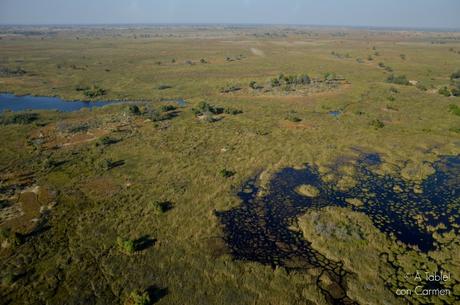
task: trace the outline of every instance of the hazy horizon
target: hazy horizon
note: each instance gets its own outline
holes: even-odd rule
[[[96,2],[89,0],[72,1],[68,0],[0,0],[0,25],[124,25],[128,24],[191,25],[195,24],[248,25],[288,25],[353,27],[400,28],[423,28],[456,29],[460,28],[460,1],[452,0],[422,0],[415,4],[411,1],[399,1],[395,0],[377,1],[351,0],[347,1],[333,0],[325,0],[321,2],[296,0],[287,4],[272,0],[247,0],[225,1],[199,0],[192,2],[184,0],[168,0],[160,2],[144,0],[101,0]]]

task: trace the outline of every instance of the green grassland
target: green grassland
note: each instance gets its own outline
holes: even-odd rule
[[[284,167],[313,163],[326,175],[337,158],[356,158],[356,150],[380,153],[383,160],[379,172],[396,175],[402,172],[407,179],[421,180],[430,173],[430,164],[443,155],[460,154],[460,116],[456,115],[452,105],[460,106],[460,97],[445,97],[437,92],[444,86],[452,86],[450,76],[460,68],[460,37],[459,33],[397,32],[347,30],[340,36],[335,29],[235,28],[211,28],[63,29],[27,37],[3,28],[0,43],[0,68],[23,69],[26,74],[0,75],[0,92],[53,96],[69,99],[86,99],[83,88],[102,88],[104,93],[92,99],[143,101],[145,115],[134,114],[126,104],[69,113],[38,111],[38,119],[28,124],[11,124],[11,113],[5,113],[0,132],[0,182],[2,201],[25,205],[18,193],[36,185],[48,191],[49,197],[37,196],[39,202],[50,207],[45,211],[31,210],[28,220],[42,216],[35,230],[18,226],[18,221],[1,221],[4,241],[0,250],[0,304],[135,304],[131,291],[148,291],[152,303],[165,304],[328,304],[317,285],[318,271],[290,271],[254,263],[233,260],[224,244],[222,229],[214,212],[230,209],[241,203],[236,193],[245,181],[262,171],[261,184],[267,183],[271,174]],[[354,274],[349,281],[349,296],[361,304],[431,303],[435,299],[398,298],[375,274],[366,273],[379,259],[379,255],[396,247],[372,226],[368,218],[343,211],[322,211],[333,221],[347,219],[362,226],[373,241],[360,254],[337,242],[337,247],[312,234],[307,224],[300,224],[306,238],[328,258],[344,261],[344,268]],[[251,81],[265,85],[281,73],[288,75],[308,74],[311,78],[322,79],[326,73],[336,73],[347,82],[316,92],[258,92],[248,87]],[[429,255],[440,261],[449,261],[447,268],[459,284],[458,236],[453,237],[449,250]],[[217,107],[242,110],[240,114],[208,114],[211,119],[198,116],[191,110],[204,101]],[[163,99],[185,98],[187,105],[172,111],[160,109]],[[391,84],[385,81],[391,74],[404,76],[425,86]],[[242,87],[239,91],[221,94],[221,88],[232,85]],[[375,284],[374,295],[365,295],[365,281]],[[412,249],[404,266],[421,259]],[[365,265],[361,270],[356,264],[357,254]],[[147,115],[152,108],[160,114],[160,118]],[[329,115],[329,111],[341,111],[339,118]],[[391,73],[379,66],[380,61],[391,68]]]

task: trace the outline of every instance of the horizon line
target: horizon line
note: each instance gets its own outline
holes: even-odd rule
[[[364,25],[316,24],[283,23],[261,23],[257,22],[253,23],[245,22],[241,23],[223,22],[222,23],[216,22],[162,22],[158,23],[150,22],[106,22],[58,23],[4,23],[0,22],[0,26],[4,27],[7,26],[47,26],[51,27],[64,26],[82,26],[86,27],[95,26],[243,26],[257,27],[266,26],[284,26],[299,27],[330,28],[347,28],[370,29],[410,30],[417,30],[426,31],[430,30],[443,31],[460,31],[460,27],[428,26],[400,26],[396,25],[392,26],[388,25],[381,26],[375,25]]]

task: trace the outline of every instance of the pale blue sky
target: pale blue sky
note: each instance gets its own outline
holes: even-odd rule
[[[0,24],[90,24],[113,23],[244,23],[328,25],[420,27],[460,28],[460,0],[322,0],[316,1],[306,0],[144,0],[0,0]]]

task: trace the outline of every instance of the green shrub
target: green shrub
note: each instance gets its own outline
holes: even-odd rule
[[[410,85],[410,84],[405,75],[397,76],[393,75],[395,74],[390,74],[392,75],[388,76],[387,80],[385,80],[389,83],[392,83],[402,85]]]
[[[395,94],[399,93],[399,90],[398,89],[394,87],[390,87],[389,91],[392,93],[396,93]]]
[[[141,112],[138,106],[136,105],[130,105],[128,108],[129,112],[134,115],[140,115],[141,113]]]
[[[249,87],[255,90],[261,89],[264,87],[258,84],[257,83],[256,81],[252,81],[249,83]]]
[[[403,60],[406,60],[406,55],[404,54],[400,54],[400,58]]]
[[[452,105],[449,105],[449,111],[453,114],[459,116],[460,116],[460,107],[454,104],[450,104]]]
[[[374,129],[380,129],[384,127],[386,125],[383,122],[378,119],[374,119],[374,120],[370,122],[370,126],[374,127]]]
[[[296,112],[295,111],[291,111],[286,115],[285,119],[292,122],[298,122],[302,121],[302,119],[298,117]]]
[[[15,124],[20,124],[22,125],[29,124],[39,119],[39,115],[37,113],[23,112],[25,113],[4,114],[1,115],[0,120],[0,124],[4,125]]]
[[[150,296],[149,296],[148,292],[142,292],[138,290],[135,290],[130,293],[124,304],[125,305],[147,305],[151,304]]]
[[[164,112],[173,111],[177,109],[177,107],[173,105],[162,105],[160,108],[161,111]]]
[[[233,171],[228,170],[224,168],[224,170],[223,168],[220,172],[220,175],[225,178],[227,178],[231,177],[235,175],[235,172]]]
[[[153,109],[151,109],[144,113],[144,116],[154,122],[158,122],[168,120],[172,118],[173,116],[173,114],[169,113],[161,113],[160,111]]]
[[[227,108],[223,111],[227,114],[236,115],[243,113],[243,111],[238,109],[231,108]]]
[[[324,80],[332,80],[336,78],[336,74],[332,72],[326,72],[324,76]]]
[[[20,245],[21,245],[22,241],[21,235],[8,229],[0,228],[0,245],[3,247],[10,248],[14,248]]]
[[[281,84],[279,79],[275,78],[271,80],[271,86],[274,87],[279,87]]]
[[[171,209],[171,203],[167,201],[162,201],[164,202],[158,201],[155,201],[151,202],[150,206],[155,215],[160,215],[166,212]]]
[[[203,101],[199,103],[197,108],[192,108],[192,112],[196,115],[201,115],[206,113],[215,114],[221,114],[224,112],[224,108],[220,107],[216,107],[204,101]]]
[[[92,87],[85,90],[84,91],[84,95],[88,97],[89,98],[93,98],[101,96],[103,96],[106,94],[106,90],[97,86],[98,85],[93,85]]]
[[[311,79],[308,74],[304,74],[297,77],[297,83],[300,84],[307,85],[305,84],[309,84],[311,83]]]
[[[14,283],[15,278],[13,274],[9,273],[2,277],[1,284],[5,286],[9,286]]]
[[[450,91],[447,87],[448,86],[443,86],[445,87],[440,88],[438,91],[439,94],[447,97],[451,96],[451,92]]]
[[[124,253],[128,254],[132,254],[136,251],[135,247],[135,243],[134,240],[121,238],[122,237],[117,237],[117,241],[116,242],[118,249]]]

